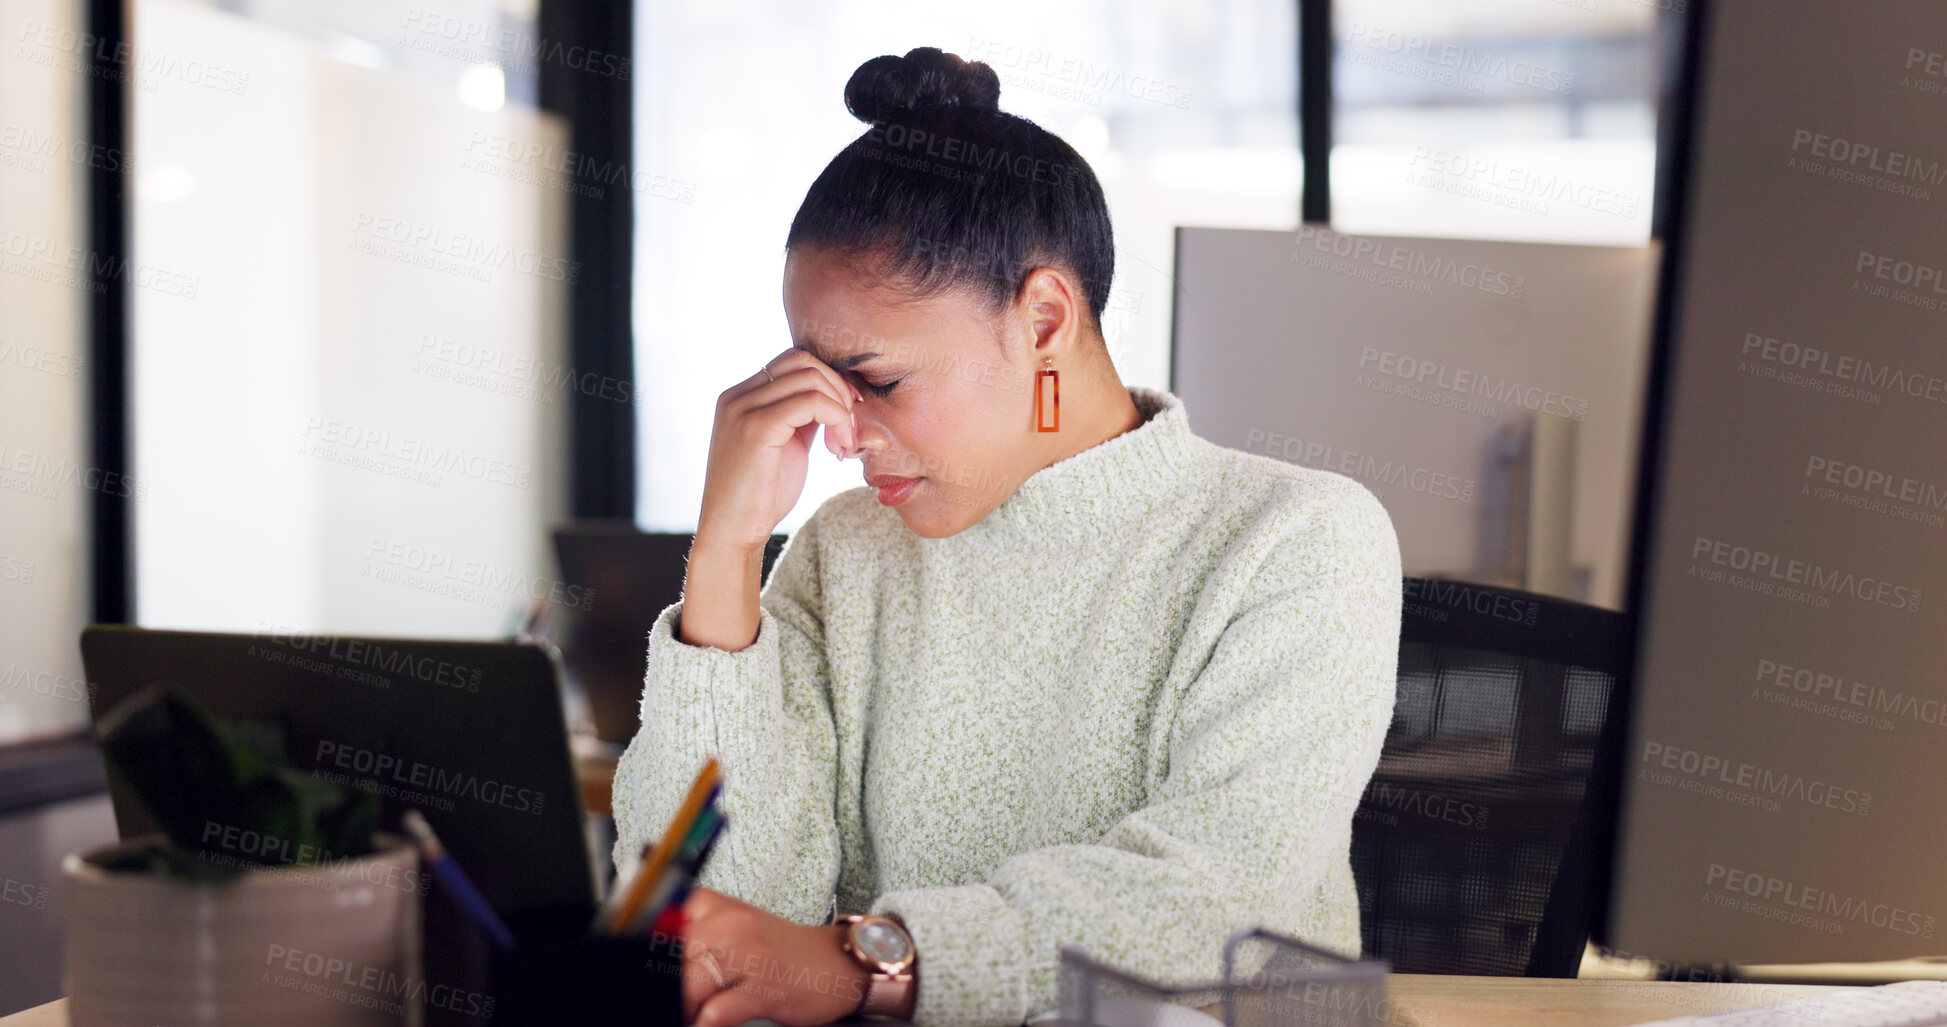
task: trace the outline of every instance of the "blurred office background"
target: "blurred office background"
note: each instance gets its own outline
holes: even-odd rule
[[[778,296],[784,231],[811,178],[862,127],[842,108],[843,83],[865,58],[930,44],[994,66],[1005,107],[1067,138],[1102,177],[1117,232],[1118,264],[1103,331],[1126,383],[1168,387],[1178,225],[1291,232],[1300,226],[1306,171],[1301,81],[1330,82],[1330,126],[1310,146],[1328,167],[1329,227],[1343,233],[1619,247],[1651,243],[1658,98],[1671,15],[1636,0],[1205,0],[908,5],[885,2],[444,0],[409,5],[361,0],[21,0],[6,6],[0,76],[0,812],[40,804],[31,835],[0,833],[0,867],[39,866],[113,832],[89,769],[84,801],[48,806],[64,786],[51,749],[85,730],[90,710],[75,639],[90,621],[234,631],[501,638],[537,609],[573,605],[581,586],[556,569],[547,534],[569,519],[609,518],[668,533],[694,529],[715,396],[790,344]],[[858,485],[858,464],[816,460],[804,497],[778,530],[792,532],[829,495]],[[0,1011],[47,999],[52,962],[0,978]],[[49,882],[8,880],[52,907],[0,910],[17,927],[59,911]],[[1569,181],[1588,202],[1528,203],[1523,183]],[[1616,606],[1614,571],[1577,596]],[[1327,47],[1300,30],[1323,9],[1333,25]]]
[[[138,0],[127,8],[134,54],[124,60],[128,150],[89,134],[88,10],[73,0],[34,0],[11,7],[0,89],[7,358],[0,363],[6,611],[0,739],[63,733],[85,722],[74,637],[99,610],[88,586],[114,574],[90,565],[91,517],[104,492],[126,491],[126,612],[147,627],[497,636],[527,603],[564,591],[545,546],[547,527],[567,516],[630,516],[649,531],[694,528],[715,395],[789,344],[777,295],[784,229],[816,170],[862,127],[842,109],[842,83],[864,58],[930,44],[993,64],[1005,107],[1057,131],[1089,159],[1105,184],[1118,234],[1118,267],[1104,332],[1126,382],[1167,385],[1176,225],[1292,230],[1300,224],[1300,6],[1290,0],[950,5],[639,2],[618,17],[630,38],[561,40],[537,0],[405,6],[383,3]],[[1649,241],[1662,29],[1656,4],[1546,0],[1340,0],[1332,9],[1331,225],[1337,232],[1625,246]],[[89,333],[100,330],[86,264],[120,260],[106,282],[126,294],[126,475],[99,482]],[[126,206],[126,254],[97,254],[86,203],[109,162]],[[856,463],[816,462],[804,497],[779,530],[792,531],[831,493],[858,485]],[[1518,183],[1549,175],[1573,181],[1602,202],[1524,203]],[[589,97],[626,102],[629,128],[590,143]],[[629,346],[629,374],[587,360],[591,322]],[[631,472],[590,510],[573,497],[617,465]],[[577,243],[575,219],[614,220],[605,250]],[[605,406],[609,435],[573,426],[577,407]],[[549,74],[583,103],[544,103]],[[628,456],[574,452],[592,438]],[[632,261],[624,296],[612,278]]]
[[[638,209],[635,333],[648,401],[640,413],[638,520],[651,530],[693,529],[715,395],[790,344],[774,287],[782,271],[781,235],[811,181],[836,150],[864,128],[842,108],[841,86],[863,58],[928,44],[991,64],[1002,78],[1001,106],[1059,133],[1088,160],[1104,184],[1116,232],[1117,268],[1103,331],[1125,383],[1167,385],[1175,225],[1291,230],[1299,226],[1301,163],[1298,106],[1298,5],[1288,0],[1187,2],[936,5],[846,2],[809,7],[780,1],[724,5],[651,0],[638,6],[637,153],[698,184],[694,204],[648,203]],[[1649,238],[1658,58],[1655,5],[1544,0],[1339,0],[1334,9],[1331,223],[1339,232],[1640,246]],[[1538,215],[1496,184],[1512,176],[1559,176],[1624,198],[1601,206],[1557,203]],[[800,525],[828,494],[858,485],[856,465],[814,460],[805,496],[780,530]]]

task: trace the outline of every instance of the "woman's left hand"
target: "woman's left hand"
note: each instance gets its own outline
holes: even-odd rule
[[[843,928],[835,924],[806,927],[710,889],[694,888],[683,906],[688,921],[682,933],[685,966],[682,985],[685,1019],[701,1027],[729,1027],[758,1017],[789,1027],[815,1027],[852,1014],[863,1000],[867,974],[842,948]]]

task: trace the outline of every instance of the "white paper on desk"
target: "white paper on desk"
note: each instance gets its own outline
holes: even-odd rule
[[[1192,1007],[1136,997],[1098,997],[1095,1004],[1095,1014],[1092,1022],[1100,1027],[1224,1027],[1223,1021]],[[1032,1014],[1026,1023],[1030,1025],[1058,1020],[1060,1011],[1051,1009]]]

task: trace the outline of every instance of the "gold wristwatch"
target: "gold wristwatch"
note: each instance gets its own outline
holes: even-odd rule
[[[843,948],[868,974],[865,992],[857,1013],[907,1019],[912,1015],[916,1001],[917,980],[916,971],[917,954],[913,941],[901,922],[895,917],[866,914],[851,914],[837,918],[835,922],[845,926]]]

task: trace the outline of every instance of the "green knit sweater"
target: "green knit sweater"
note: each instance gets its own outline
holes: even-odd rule
[[[662,611],[650,634],[641,730],[620,760],[614,790],[618,870],[664,829],[707,753],[723,761],[726,830],[698,882],[802,924],[825,923],[834,911],[897,913],[919,951],[918,1024],[1013,1025],[1056,1004],[1059,944],[1075,944],[1113,967],[1176,985],[1218,978],[1221,944],[1234,929],[1255,924],[1351,955],[1361,948],[1349,846],[1354,810],[1377,761],[1393,707],[1402,598],[1400,551],[1389,516],[1369,491],[1348,477],[1226,448],[1192,434],[1182,402],[1166,391],[1129,387],[1146,423],[1033,474],[984,520],[947,539],[918,537],[864,486],[830,497],[789,540],[763,589],[757,639],[737,653],[677,641],[681,602]]]

